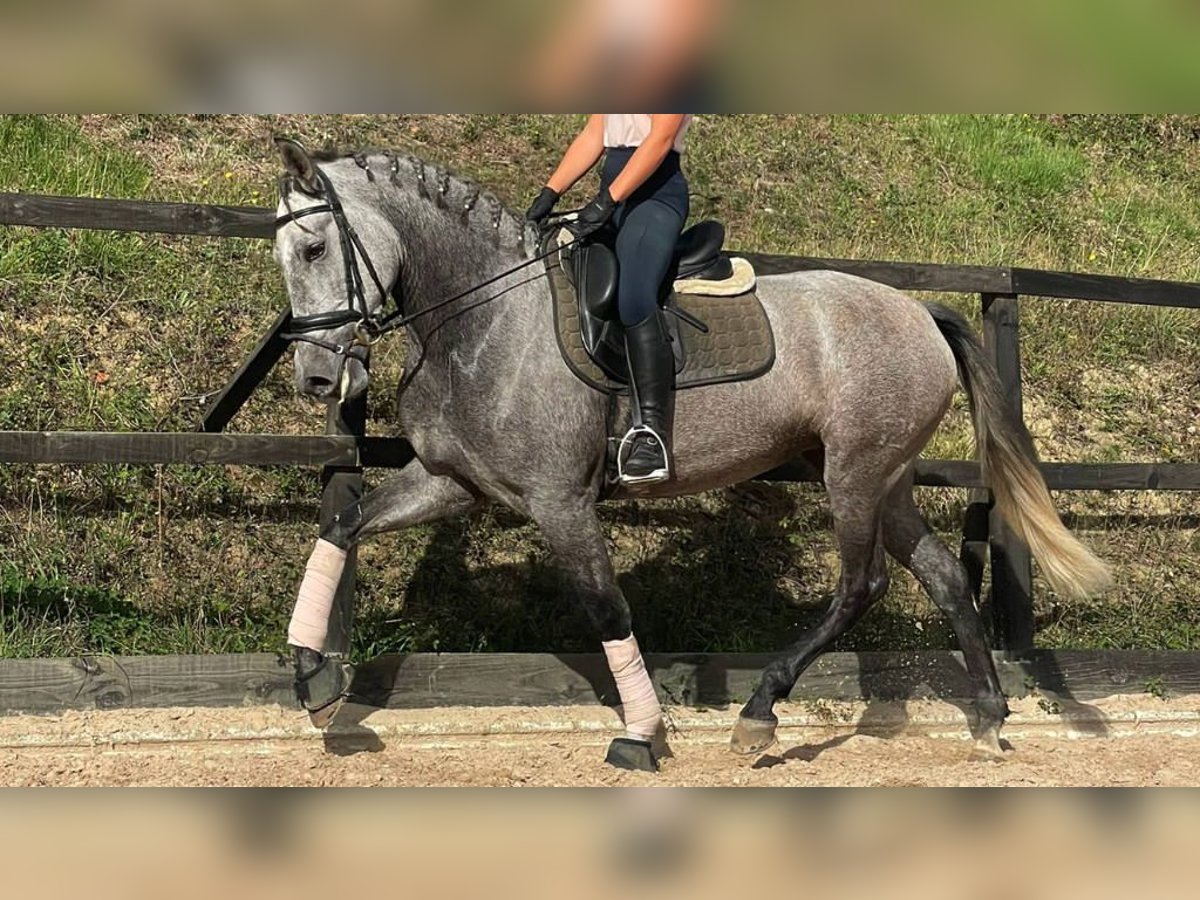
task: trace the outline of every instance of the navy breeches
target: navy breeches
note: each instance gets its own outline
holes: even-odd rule
[[[620,269],[618,292],[619,316],[624,325],[633,325],[644,320],[656,310],[661,287],[672,261],[676,245],[689,211],[688,186],[680,168],[679,154],[672,151],[652,176],[636,191],[616,208],[613,219],[616,229],[615,250]],[[612,148],[607,151],[601,184],[609,187],[633,154],[633,148]]]

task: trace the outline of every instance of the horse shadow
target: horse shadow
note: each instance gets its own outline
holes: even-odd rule
[[[630,604],[649,672],[666,707],[726,708],[747,700],[757,685],[760,671],[785,647],[818,622],[828,603],[828,594],[799,603],[788,583],[829,584],[829,568],[796,549],[813,541],[828,541],[829,523],[824,504],[800,498],[787,485],[754,483],[731,488],[703,502],[672,504],[629,502],[602,506],[601,516],[612,541],[621,545],[628,563],[617,579]],[[557,702],[620,705],[615,685],[584,613],[563,601],[562,582],[553,563],[530,553],[524,561],[472,567],[472,525],[459,520],[436,524],[407,585],[403,616],[411,630],[445,637],[445,650],[548,651],[565,670]],[[939,699],[959,708],[972,731],[976,726],[971,687],[960,659],[943,652],[955,643],[947,625],[939,649],[896,652],[892,636],[913,632],[910,618],[881,604],[831,649],[848,651],[819,658],[801,679],[794,695],[800,703],[821,699],[866,701],[849,733],[788,750],[781,759],[809,761],[858,734],[890,739],[910,730],[909,700]],[[383,747],[377,735],[360,723],[373,708],[386,705],[408,654],[388,652],[360,669],[351,690],[361,706],[345,708],[326,744],[330,752],[344,755]],[[1038,661],[1036,688],[1097,733],[1107,732],[1099,711],[1073,698],[1064,678],[1049,657]],[[361,640],[386,646],[388,623],[395,621],[395,610],[383,610],[361,617],[354,630]],[[1024,661],[1012,658],[1001,663],[1005,694],[1021,697],[1034,689]],[[530,527],[502,511],[492,516],[500,530]],[[705,638],[736,652],[688,654]],[[643,547],[630,547],[647,525],[659,526]]]
[[[347,757],[366,752],[370,753],[383,751],[386,746],[375,730],[365,725],[364,721],[380,707],[373,705],[349,701],[336,715],[333,722],[322,734],[324,749],[328,755]],[[353,696],[353,684],[351,690]]]

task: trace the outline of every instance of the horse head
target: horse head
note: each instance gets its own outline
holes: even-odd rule
[[[401,254],[400,239],[384,214],[373,180],[340,177],[348,160],[314,158],[299,143],[288,139],[276,139],[286,171],[280,179],[280,198],[276,222],[275,258],[283,274],[292,309],[291,331],[283,337],[299,344],[295,356],[295,382],[298,393],[325,402],[344,402],[367,389],[369,347],[383,317],[388,296],[399,278]]]

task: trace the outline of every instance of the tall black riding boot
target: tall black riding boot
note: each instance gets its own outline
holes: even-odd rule
[[[671,474],[670,451],[672,436],[673,411],[674,357],[660,311],[656,310],[648,318],[624,329],[634,402],[640,411],[640,418],[624,437],[618,457],[621,482],[625,484],[651,483],[666,480]]]

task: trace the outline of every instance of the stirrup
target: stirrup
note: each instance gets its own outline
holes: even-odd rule
[[[618,479],[621,484],[630,485],[663,481],[670,478],[670,460],[665,443],[657,432],[649,426],[643,424],[631,427],[622,439],[617,449],[617,463]],[[640,434],[646,434],[654,438],[662,449],[664,465],[645,475],[627,475],[624,471],[625,448]]]

